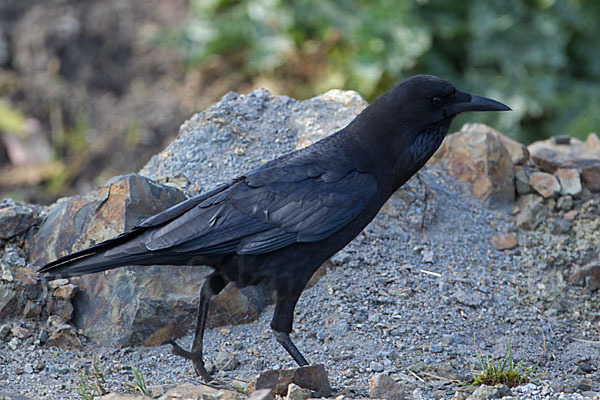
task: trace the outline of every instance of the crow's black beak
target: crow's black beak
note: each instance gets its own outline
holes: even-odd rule
[[[487,98],[463,92],[458,92],[454,96],[455,100],[451,106],[451,108],[454,114],[471,111],[510,111],[511,108],[500,102]]]

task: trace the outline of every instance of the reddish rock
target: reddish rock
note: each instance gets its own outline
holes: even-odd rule
[[[558,168],[555,173],[561,187],[560,193],[564,195],[570,195],[577,196],[581,194],[582,188],[580,176],[579,172],[575,169],[571,168]]]
[[[70,300],[74,297],[77,292],[78,288],[76,285],[71,284],[67,284],[63,286],[61,286],[56,288],[53,294],[53,296],[59,299],[66,300]]]
[[[488,127],[495,134],[496,134],[510,154],[511,159],[514,165],[521,165],[525,163],[529,160],[530,155],[528,150],[526,146],[512,139],[493,129]]]
[[[27,318],[33,318],[38,316],[41,314],[42,310],[40,305],[32,301],[27,301],[23,310],[23,316]]]
[[[566,212],[564,216],[564,218],[572,221],[573,220],[577,217],[578,213],[579,213],[578,210],[571,210],[567,212]]]
[[[200,284],[207,272],[207,268],[187,266],[183,267],[157,267],[125,268],[72,279],[82,293],[72,299],[78,312],[74,323],[93,341],[106,345],[116,345],[159,344],[161,339],[183,336],[194,325]],[[139,175],[129,175],[113,179],[104,187],[86,196],[78,196],[61,200],[51,207],[36,235],[27,239],[26,247],[35,265],[40,265],[57,257],[86,247],[117,235],[129,229],[143,218],[153,215],[184,199],[182,192],[172,187],[157,184]],[[65,279],[50,283],[59,297],[71,297],[75,290]],[[65,318],[69,317],[69,304],[56,302],[52,307]],[[120,287],[116,293],[114,287]]]
[[[207,321],[207,327],[214,327],[228,325],[233,325],[247,323],[256,320],[258,316],[258,309],[242,291],[233,284],[229,284],[222,292],[211,301]]]
[[[322,364],[300,367],[295,369],[279,370],[267,370],[262,372],[259,376],[254,386],[255,390],[264,389],[272,389],[275,395],[283,396],[287,395],[289,383],[293,383],[302,388],[309,389],[318,393],[319,396],[327,396],[332,392],[328,379],[327,372]]]
[[[143,267],[125,267],[99,274],[92,274],[76,281],[81,293],[72,300],[77,312],[73,321],[78,328],[82,329],[85,335],[96,343],[114,346],[158,345],[167,338],[176,338],[184,335],[195,326],[200,284],[207,272],[206,268],[189,266],[173,267],[147,266]],[[114,290],[115,286],[119,288],[118,294]]]
[[[452,176],[464,182],[472,184],[472,191],[479,199],[486,200],[513,201],[515,196],[514,177],[514,170],[510,154],[499,137],[498,133],[491,128],[482,124],[465,124],[460,131],[448,136],[429,162],[439,165]]]
[[[33,286],[38,284],[36,276],[35,268],[30,265],[23,267],[16,267],[13,269],[15,280],[26,286]]]
[[[542,172],[533,172],[530,176],[529,181],[530,185],[536,192],[540,194],[545,198],[556,197],[560,193],[561,187],[557,179],[552,175],[548,173]]]
[[[11,329],[11,333],[16,337],[20,338],[21,339],[25,339],[31,336],[31,332],[27,329],[23,327],[17,326],[16,326]]]
[[[59,287],[69,284],[69,281],[70,280],[61,278],[62,279],[56,279],[48,282],[48,286],[49,288],[54,290],[58,288]]]
[[[583,267],[576,267],[575,269],[569,278],[569,282],[574,284],[578,284],[587,287],[591,290],[596,290],[600,288],[600,261],[597,260],[590,263]]]
[[[185,198],[182,192],[172,187],[157,184],[139,175],[131,174],[113,178],[104,187],[85,196],[76,196],[59,200],[49,210],[37,233],[26,241],[26,249],[30,255],[30,262],[35,265],[42,265],[59,257],[88,247],[96,243],[113,237],[131,228],[142,219],[157,213],[181,201]],[[66,284],[62,282],[55,287]]]
[[[581,178],[583,183],[590,191],[595,192],[600,192],[600,163],[594,165],[594,164],[582,167]]]
[[[369,379],[369,397],[373,399],[402,400],[406,398],[405,392],[403,386],[395,382],[389,375],[382,374],[378,374]]]
[[[76,349],[81,347],[81,343],[76,333],[72,327],[67,325],[67,326],[60,327],[52,332],[49,337],[46,343],[47,345],[59,347],[63,349]]]
[[[512,234],[508,233],[500,233],[490,237],[490,242],[495,249],[499,251],[515,248],[518,244],[516,238]]]

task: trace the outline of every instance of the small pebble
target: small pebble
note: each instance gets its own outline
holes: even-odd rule
[[[41,360],[35,360],[32,365],[34,370],[38,370],[39,371],[44,369],[45,365],[45,363]]]
[[[12,350],[14,351],[15,350],[19,347],[21,342],[18,338],[14,337],[8,342],[8,347]]]
[[[371,370],[374,372],[380,373],[384,371],[384,366],[380,363],[376,362],[372,362],[370,366]]]
[[[432,346],[431,344],[430,351],[433,353],[441,353],[442,351],[442,346],[438,344],[433,344]]]

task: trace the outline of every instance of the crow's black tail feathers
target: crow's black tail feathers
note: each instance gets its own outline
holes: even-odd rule
[[[134,255],[119,254],[112,257],[106,257],[106,252],[137,237],[142,231],[133,230],[80,251],[67,255],[45,265],[37,271],[38,279],[45,279],[50,280],[60,278],[66,278],[96,272],[102,271],[127,265],[135,265],[140,262],[140,254]]]
[[[38,270],[38,279],[51,279],[72,277],[106,270],[129,265],[154,265],[174,263],[185,263],[190,260],[189,255],[184,253],[154,252],[146,251],[136,252],[131,250],[139,236],[150,229],[159,227],[184,214],[197,205],[209,198],[224,191],[232,184],[243,178],[239,178],[230,183],[222,185],[211,191],[194,197],[177,204],[166,210],[142,221],[132,228],[132,230],[88,248],[65,256],[47,264]],[[118,249],[122,245],[126,245],[123,249]],[[194,259],[198,262],[198,256]]]

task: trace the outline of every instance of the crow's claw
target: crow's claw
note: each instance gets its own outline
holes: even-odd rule
[[[161,343],[161,345],[166,345],[168,344],[172,346],[171,353],[174,355],[179,356],[185,359],[192,361],[195,371],[206,383],[210,382],[212,380],[211,376],[205,367],[202,358],[202,354],[199,352],[191,352],[184,349],[173,340],[169,339]]]

